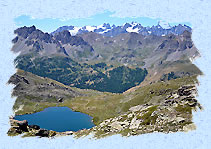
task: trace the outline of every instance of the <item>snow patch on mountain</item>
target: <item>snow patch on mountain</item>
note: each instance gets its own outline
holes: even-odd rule
[[[82,27],[74,27],[74,28],[69,30],[69,31],[72,36],[76,35],[81,28]]]
[[[164,29],[170,29],[171,27],[169,23],[165,21],[161,20],[160,20],[158,24]]]
[[[95,26],[86,26],[85,29],[86,27],[87,31],[91,32],[92,30],[92,32],[96,29],[98,28]]]
[[[129,27],[125,30],[128,32],[134,32],[139,33],[139,28],[135,26],[139,25],[137,24],[139,23],[133,22],[131,23],[131,27]]]
[[[180,24],[176,26],[169,26],[171,25],[167,22],[162,20],[160,20],[156,26],[148,27],[150,26],[145,27],[140,24],[141,23],[133,22],[129,23],[125,23],[122,25],[118,26],[112,25],[112,27],[109,23],[105,23],[97,26],[88,26],[80,27],[68,26],[64,26],[59,28],[55,31],[50,34],[56,34],[54,33],[60,32],[64,30],[69,30],[72,36],[83,33],[89,32],[93,32],[104,35],[105,36],[114,36],[118,35],[122,33],[129,33],[133,32],[138,33],[144,35],[148,35],[150,34],[158,36],[164,36],[170,34],[174,34],[178,35],[183,33],[186,30],[190,32],[191,32],[191,28],[189,26]]]

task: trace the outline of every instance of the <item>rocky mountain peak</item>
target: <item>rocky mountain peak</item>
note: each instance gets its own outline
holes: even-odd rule
[[[162,28],[165,29],[170,29],[171,27],[169,23],[165,21],[161,20],[159,21],[157,26]]]
[[[56,33],[54,36],[55,39],[62,42],[63,43],[68,43],[70,41],[71,35],[69,31],[67,30],[63,30],[63,31]]]
[[[19,36],[24,37],[22,38],[27,38],[29,34],[30,34],[37,29],[36,28],[33,24],[33,26],[29,27],[24,26],[24,27],[19,28],[14,31],[14,33],[18,35]]]
[[[170,24],[164,21],[159,21],[157,25],[155,27],[154,25],[151,27],[147,26],[147,27],[142,26],[141,24],[136,22],[126,23],[123,24],[118,26],[114,25],[111,26],[109,23],[105,23],[101,25],[97,26],[84,26],[82,27],[66,26],[58,28],[57,30],[51,33],[52,34],[56,34],[54,33],[60,32],[64,30],[69,30],[73,36],[74,35],[81,34],[89,32],[93,32],[107,36],[111,37],[116,36],[120,34],[130,32],[135,32],[144,35],[148,35],[150,34],[158,36],[164,36],[169,34],[173,34],[178,35],[182,34],[185,30],[190,31],[191,31],[191,28],[189,26],[180,24],[176,26],[171,27]]]

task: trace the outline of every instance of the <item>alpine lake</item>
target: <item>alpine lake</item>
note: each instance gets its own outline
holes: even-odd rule
[[[41,127],[39,128],[45,128],[43,129],[51,130],[59,132],[72,131],[76,131],[84,129],[88,129],[93,127],[95,126],[93,122],[92,121],[92,117],[86,114],[79,112],[72,111],[70,108],[66,107],[49,107],[40,112],[34,113],[33,114],[17,115],[13,118],[20,121],[25,120],[27,120],[30,126],[31,125],[37,125]]]

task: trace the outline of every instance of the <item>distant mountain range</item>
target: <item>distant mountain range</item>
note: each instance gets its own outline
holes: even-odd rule
[[[160,25],[149,28],[142,27],[141,25],[133,22],[131,25],[127,23],[122,26],[112,26],[112,29],[109,24],[104,24],[101,29],[111,28],[110,30],[105,32],[102,34],[96,33],[97,31],[94,27],[83,27],[90,30],[86,32],[76,33],[76,35],[71,35],[71,30],[65,30],[60,27],[60,31],[51,34],[45,33],[38,29],[34,26],[30,27],[23,27],[16,29],[14,33],[18,35],[13,40],[14,45],[12,51],[21,53],[15,60],[16,67],[43,77],[48,77],[64,84],[84,89],[92,89],[101,91],[116,92],[121,93],[138,84],[145,80],[151,82],[161,80],[168,80],[188,75],[200,74],[200,72],[196,67],[192,65],[189,59],[191,59],[199,55],[199,54],[191,39],[191,35],[190,28],[185,26],[180,25],[167,29],[163,29]],[[145,35],[131,31],[133,31],[140,27],[145,30],[151,30],[151,34],[147,31]],[[98,33],[100,31],[100,27],[98,27]],[[174,34],[170,33],[174,30]],[[92,30],[96,32],[89,32]],[[160,35],[154,35],[155,33]],[[111,35],[117,35],[112,37]]]
[[[149,27],[145,27],[140,24],[140,23],[133,22],[131,23],[126,23],[120,26],[112,25],[108,24],[110,23],[105,23],[101,25],[97,26],[85,26],[81,27],[71,26],[64,26],[60,27],[55,31],[50,34],[54,34],[62,31],[67,30],[69,31],[71,35],[75,35],[83,33],[92,32],[98,33],[103,35],[106,36],[116,36],[122,33],[128,33],[133,32],[138,33],[144,35],[152,35],[163,36],[171,34],[178,35],[182,34],[185,31],[187,31],[191,32],[191,28],[189,26],[180,24],[175,26],[171,26],[162,22],[160,22],[155,26]]]

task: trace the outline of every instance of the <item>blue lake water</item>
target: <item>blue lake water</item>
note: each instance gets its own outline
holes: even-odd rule
[[[17,115],[15,117],[16,120],[27,120],[30,126],[31,125],[38,125],[41,127],[39,128],[44,128],[49,130],[53,130],[58,132],[71,131],[77,131],[85,128],[88,129],[93,127],[94,126],[95,126],[92,121],[92,117],[86,114],[79,112],[75,112],[70,109],[71,108],[65,107],[49,107],[40,112],[34,113],[33,114]]]

